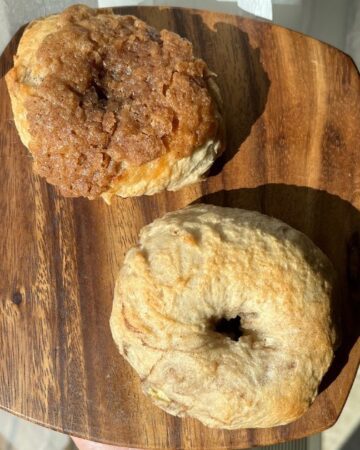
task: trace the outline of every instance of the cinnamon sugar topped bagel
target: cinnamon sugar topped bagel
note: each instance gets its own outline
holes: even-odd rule
[[[207,426],[231,429],[238,428],[270,427],[291,422],[303,414],[314,400],[320,382],[332,361],[336,335],[332,314],[332,300],[334,292],[334,270],[329,260],[306,236],[278,220],[252,211],[206,205],[197,205],[165,215],[141,230],[139,244],[128,251],[116,284],[111,322],[112,333],[120,352],[138,373],[145,393],[150,396],[155,404],[171,414],[196,418]]]
[[[63,195],[93,198],[102,195],[108,199],[114,194],[129,196],[154,193],[164,189],[174,190],[199,180],[222,149],[222,130],[219,109],[219,95],[212,74],[203,60],[194,57],[190,42],[167,30],[157,31],[136,17],[115,15],[109,10],[98,10],[83,6],[72,6],[62,13],[32,22],[26,29],[20,41],[13,69],[7,74],[6,79],[11,97],[15,122],[21,138],[33,155],[35,170],[53,184],[58,186]]]

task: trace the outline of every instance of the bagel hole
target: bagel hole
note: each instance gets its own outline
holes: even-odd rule
[[[93,85],[98,98],[99,102],[106,102],[108,99],[107,93],[106,93],[105,89],[104,89],[98,84],[94,83]]]
[[[216,321],[214,325],[214,331],[224,336],[229,338],[234,341],[238,341],[241,336],[243,335],[241,327],[241,319],[239,315],[235,317],[230,319],[222,318]]]

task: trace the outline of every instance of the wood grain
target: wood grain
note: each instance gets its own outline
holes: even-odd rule
[[[350,58],[333,48],[310,38],[270,24],[232,16],[191,10],[138,7],[116,10],[136,15],[159,28],[169,28],[192,40],[196,51],[217,74],[224,99],[228,142],[226,153],[213,167],[208,180],[177,192],[130,199],[115,199],[110,208],[102,200],[66,199],[59,196],[54,188],[33,174],[31,158],[20,142],[13,121],[8,94],[2,77],[0,84],[0,406],[30,420],[64,432],[102,442],[141,448],[242,448],[298,438],[320,431],[332,425],[339,415],[350,389],[360,358],[359,328],[360,268],[360,88],[359,75]],[[209,429],[192,419],[180,420],[157,409],[142,395],[138,378],[117,352],[108,326],[115,278],[128,248],[136,242],[140,228],[165,213],[196,201],[256,209],[279,218],[310,236],[330,258],[338,271],[341,287],[339,302],[343,317],[343,343],[312,407],[301,419],[287,426],[270,429],[227,431]],[[13,38],[0,60],[1,76],[9,69],[22,31]]]

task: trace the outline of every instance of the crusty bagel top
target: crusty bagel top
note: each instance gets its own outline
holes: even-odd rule
[[[20,42],[14,66],[7,77],[16,122],[24,144],[28,146],[34,157],[36,170],[53,184],[58,185],[64,195],[94,197],[105,191],[116,176],[121,174],[125,167],[142,165],[172,151],[180,158],[187,156],[217,134],[218,122],[215,103],[208,89],[208,80],[211,75],[204,61],[194,57],[191,42],[167,30],[159,32],[135,17],[115,15],[109,10],[97,10],[82,6],[72,6],[62,13],[32,22],[26,29]]]

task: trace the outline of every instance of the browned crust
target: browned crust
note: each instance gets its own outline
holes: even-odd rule
[[[63,195],[94,198],[108,189],[114,179],[126,171],[127,167],[138,167],[172,152],[177,160],[191,155],[193,151],[217,136],[219,131],[218,107],[208,88],[208,80],[212,77],[204,61],[193,56],[192,47],[188,41],[166,30],[157,31],[136,17],[115,15],[109,10],[96,10],[83,6],[74,6],[57,15],[34,22],[27,29],[20,43],[14,67],[7,76],[17,126],[22,139],[34,156],[36,171],[51,183],[59,186]]]

